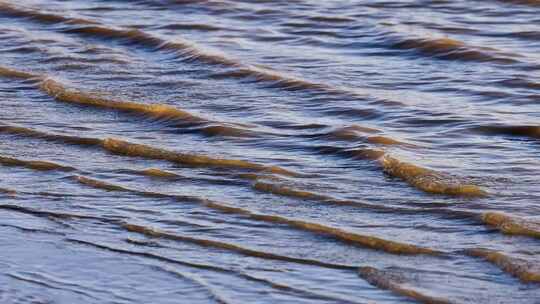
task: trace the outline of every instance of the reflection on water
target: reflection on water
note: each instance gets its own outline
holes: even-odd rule
[[[1,240],[0,303],[409,303],[536,303],[540,297],[539,281],[540,189],[538,150],[540,107],[540,13],[537,1],[306,1],[172,1],[112,1],[0,0],[0,220]]]

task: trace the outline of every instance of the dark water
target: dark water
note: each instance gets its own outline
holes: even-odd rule
[[[540,3],[536,1],[347,1],[281,0],[43,1],[0,1],[0,303],[540,303],[540,123]]]

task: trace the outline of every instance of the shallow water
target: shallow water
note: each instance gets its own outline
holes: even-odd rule
[[[538,156],[540,133],[540,5],[538,1],[269,1],[217,0],[95,1],[26,0],[0,2],[0,284],[0,303],[510,303],[540,303],[540,163]]]

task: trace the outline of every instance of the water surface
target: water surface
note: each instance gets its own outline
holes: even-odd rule
[[[0,299],[2,303],[529,303],[540,303],[540,163],[538,156],[540,133],[540,3],[536,1],[359,1],[280,1],[215,0],[97,1],[24,0],[0,2]]]

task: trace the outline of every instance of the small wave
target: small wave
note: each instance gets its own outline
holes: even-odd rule
[[[94,188],[100,189],[108,191],[114,191],[129,192],[129,189],[124,188],[120,186],[115,185],[93,179],[88,178],[81,176],[74,176],[74,179],[78,182],[85,185],[90,186]]]
[[[517,126],[498,126],[492,125],[494,126],[485,126],[474,128],[473,130],[484,134],[491,135],[503,135],[523,137],[527,137],[531,138],[540,139],[540,126],[529,125]]]
[[[448,38],[391,38],[387,41],[391,44],[391,47],[405,50],[413,50],[419,53],[441,59],[484,62],[488,61],[503,64],[509,64],[518,63],[517,60],[508,57],[498,56],[501,52],[491,48],[467,46],[464,42]]]
[[[28,137],[47,140],[56,142],[60,142],[77,145],[88,146],[98,146],[101,144],[102,140],[94,138],[88,138],[72,136],[61,135],[48,133],[35,130],[27,128],[14,126],[4,125],[0,125],[0,132],[10,134]]]
[[[37,75],[26,72],[16,70],[0,66],[0,76],[11,78],[15,78],[28,79],[39,78],[39,75]]]
[[[384,151],[379,149],[361,148],[346,148],[334,146],[317,146],[312,148],[318,153],[327,155],[329,154],[343,157],[356,160],[371,160],[371,161],[379,159],[385,155]]]
[[[395,254],[407,254],[414,255],[418,254],[435,255],[440,255],[443,253],[436,250],[398,242],[383,239],[376,237],[349,232],[341,229],[314,223],[273,215],[262,214],[254,213],[246,209],[234,207],[204,199],[194,197],[190,197],[134,190],[112,184],[94,180],[88,178],[84,178],[82,183],[89,186],[106,190],[128,192],[143,196],[168,198],[184,202],[187,200],[221,212],[241,215],[254,220],[287,225],[293,228],[318,234],[330,236],[348,243],[355,244],[364,247]]]
[[[520,235],[527,236],[540,239],[540,223],[528,221],[523,219],[497,212],[487,212],[481,215],[482,221],[486,224],[494,227],[506,234],[515,235]]]
[[[334,264],[327,263],[316,260],[314,260],[284,256],[271,253],[253,250],[236,245],[213,240],[196,238],[169,233],[143,226],[131,224],[124,224],[123,226],[126,230],[143,234],[148,236],[192,243],[206,247],[212,247],[236,252],[244,255],[268,259],[311,265],[320,266],[328,268],[341,269],[354,269],[353,266]]]
[[[50,78],[45,78],[40,84],[40,89],[57,100],[65,102],[98,107],[138,113],[163,118],[174,118],[196,122],[204,121],[202,119],[194,116],[186,112],[171,106],[160,104],[144,104],[132,102],[110,100],[97,96],[78,91],[70,90],[60,83]]]
[[[378,160],[384,171],[391,176],[400,178],[416,188],[429,193],[477,197],[485,196],[488,194],[478,186],[468,183],[450,175],[421,167],[416,165],[400,161],[392,157],[386,155]]]
[[[350,157],[354,159],[371,160],[378,160],[385,155],[385,152],[381,150],[375,149],[361,148],[363,149],[353,149],[345,150],[345,153],[349,155]]]
[[[71,171],[75,170],[74,168],[60,165],[55,163],[44,161],[36,161],[22,160],[8,157],[4,157],[0,156],[0,164],[7,166],[15,166],[26,167],[31,169],[43,171],[56,170],[67,171]]]
[[[1,4],[0,8],[7,7],[2,13],[15,17],[28,17],[46,23],[57,23],[72,24],[70,28],[64,29],[63,32],[79,35],[118,40],[124,43],[136,44],[148,47],[155,51],[174,52],[182,59],[188,61],[196,61],[208,64],[231,68],[231,71],[215,74],[214,77],[247,78],[269,83],[274,87],[290,90],[307,90],[342,94],[350,96],[366,97],[353,90],[335,87],[325,84],[316,83],[263,67],[244,63],[240,61],[202,47],[191,41],[177,38],[173,41],[168,41],[136,29],[131,30],[117,29],[89,20],[72,18],[37,12],[23,8],[5,4]]]
[[[81,176],[72,176],[75,180],[82,184],[95,188],[108,191],[118,191],[135,193],[141,195],[155,197],[163,197],[176,199],[193,201],[214,209],[228,213],[234,213],[247,216],[254,219],[279,223],[286,224],[300,229],[324,234],[328,234],[348,242],[353,242],[369,248],[382,250],[390,253],[409,254],[438,254],[433,250],[385,240],[373,237],[360,235],[317,224],[289,219],[277,216],[264,215],[252,213],[244,209],[226,206],[221,204],[200,199],[193,197],[188,197],[132,190],[124,187]],[[258,175],[248,173],[247,177],[241,176],[256,181],[254,186],[257,190],[269,192],[282,195],[308,199],[314,199],[326,203],[341,205],[346,205],[383,211],[403,213],[415,213],[422,212],[448,214],[452,216],[459,216],[467,218],[476,218],[475,214],[463,214],[452,211],[437,210],[419,210],[373,205],[355,201],[341,200],[327,196],[306,191],[260,181]],[[140,170],[141,174],[153,176],[179,177],[172,173],[156,169]],[[10,194],[15,192],[6,190],[5,193]]]
[[[436,215],[440,217],[453,220],[458,219],[467,220],[473,223],[484,223],[479,220],[480,214],[472,211],[459,210],[436,207],[431,207],[425,208],[423,205],[420,209],[416,206],[395,206],[380,204],[375,204],[367,202],[355,200],[342,199],[309,191],[289,185],[286,180],[274,177],[268,178],[265,176],[248,176],[255,182],[251,185],[256,190],[277,195],[290,197],[302,200],[308,200],[327,205],[341,206],[345,206],[367,210],[378,213],[385,213],[397,215],[416,215],[423,214]],[[305,186],[311,188],[318,188],[316,187]]]
[[[389,146],[394,145],[411,145],[400,141],[386,136],[382,136],[378,135],[379,136],[371,136],[366,139],[369,143],[371,143]]]
[[[301,177],[301,174],[276,166],[267,166],[242,160],[213,158],[202,155],[175,152],[140,144],[136,144],[112,138],[102,139],[88,138],[51,134],[21,127],[5,126],[0,126],[0,132],[15,134],[80,145],[99,146],[114,154],[168,161],[174,163],[193,166],[222,167],[244,169],[295,177]],[[387,155],[383,151],[367,149],[339,149],[333,146],[330,152],[320,148],[320,153],[334,153],[343,154],[353,158],[378,160],[385,172],[392,176],[399,177],[415,187],[429,193],[469,196],[484,196],[488,194],[476,185],[469,184],[449,175],[400,161]]]
[[[353,200],[344,200],[335,198],[330,196],[317,193],[301,189],[288,185],[288,181],[283,179],[272,176],[272,177],[256,175],[247,177],[255,181],[254,182],[251,187],[259,191],[273,194],[301,199],[314,200],[326,204],[345,206],[351,206],[365,209],[369,209],[378,211],[399,212],[415,212],[418,211],[414,209],[398,208],[382,205],[376,205]]]
[[[229,126],[227,124],[214,122],[196,116],[172,106],[161,104],[146,104],[128,101],[115,100],[102,97],[95,94],[91,94],[80,91],[67,88],[65,85],[45,75],[32,74],[4,67],[0,67],[0,76],[40,80],[38,85],[39,89],[58,101],[75,104],[115,110],[144,115],[155,118],[174,119],[181,121],[184,126],[187,123],[197,125],[204,125],[193,130],[208,136],[237,137],[256,137],[257,133],[253,131],[237,127]]]
[[[331,131],[321,135],[317,134],[316,136],[321,138],[333,140],[344,141],[362,141],[373,144],[387,146],[395,146],[397,145],[402,146],[415,147],[415,145],[397,140],[387,136],[380,135],[381,131],[375,129],[363,127],[357,125],[353,125],[348,127],[340,128]]]
[[[241,138],[256,137],[260,135],[257,132],[236,127],[233,127],[224,125],[220,125],[212,124],[213,125],[206,126],[196,129],[196,131],[201,133],[209,137],[219,136],[220,137],[228,137]]]
[[[377,129],[362,126],[354,124],[349,126],[337,128],[335,129],[320,135],[316,135],[328,139],[348,141],[355,141],[359,139],[362,139],[367,142],[376,144],[387,145],[405,145],[414,146],[400,141],[384,135],[381,135],[382,131]]]
[[[270,83],[270,87],[275,87],[290,90],[308,90],[335,93],[340,93],[348,95],[355,95],[354,93],[345,91],[322,84],[312,82],[272,70],[251,65],[245,65],[239,62],[235,62],[234,64],[227,64],[228,66],[237,68],[226,72],[216,73],[210,77],[215,78],[225,78],[252,79],[256,82],[265,82]]]
[[[92,216],[79,214],[59,212],[48,211],[29,208],[16,205],[0,204],[0,209],[18,212],[33,215],[39,217],[63,219],[95,219],[102,220],[104,219]]]
[[[175,195],[177,196],[158,193],[157,192],[141,191],[130,189],[129,188],[114,184],[95,179],[90,178],[83,176],[72,176],[73,179],[83,185],[96,189],[107,191],[111,191],[124,192],[147,197],[158,198],[177,198],[178,200],[191,201],[195,202],[199,200],[198,198],[185,196]]]
[[[187,154],[169,151],[145,145],[135,144],[120,140],[111,138],[108,138],[103,141],[102,146],[107,150],[116,154],[146,158],[166,160],[174,163],[178,163],[186,165],[199,166],[206,166],[225,167],[243,169],[248,169],[268,172],[290,176],[300,176],[296,173],[276,166],[266,166],[242,160],[226,159],[212,158],[207,156],[195,154]]]
[[[65,166],[54,163],[42,161],[29,161],[0,156],[0,165],[9,166],[18,166],[40,171],[52,171],[57,170],[69,172],[72,171],[81,171],[80,169],[69,166]],[[143,169],[145,170],[120,169],[116,172],[123,173],[142,175],[157,178],[173,180],[185,179],[186,177],[171,172],[156,168]],[[71,176],[77,181],[83,184],[104,190],[121,190],[110,184],[80,176]],[[224,185],[222,184],[230,185],[236,182],[231,180],[226,180],[203,178],[198,178],[198,180],[213,184]],[[255,178],[248,175],[259,176],[255,174],[246,173],[233,175],[239,178],[251,180]],[[58,194],[43,192],[39,192],[38,195],[49,196],[65,196],[68,194]],[[15,195],[17,192],[13,190],[5,189],[0,188],[0,193]],[[238,183],[242,185],[246,183]]]
[[[296,189],[273,183],[265,182],[261,180],[256,180],[254,184],[253,183],[253,188],[260,191],[270,193],[286,196],[304,199],[308,199],[325,200],[328,198],[323,195],[316,194],[312,192]]]
[[[358,271],[360,277],[364,279],[374,286],[394,292],[405,297],[410,298],[423,303],[430,304],[450,304],[451,302],[447,299],[436,297],[422,293],[405,285],[402,278],[392,273],[386,271],[382,271],[372,267],[364,266],[366,267],[360,267]]]
[[[8,14],[12,16],[34,19],[35,20],[46,23],[53,23],[78,24],[96,24],[93,21],[84,19],[66,17],[58,15],[53,14],[43,13],[33,10],[28,10],[5,3],[0,3],[0,14]]]
[[[264,172],[296,177],[302,176],[301,174],[276,166],[268,166],[242,160],[214,158],[202,155],[181,153],[166,150],[145,145],[132,143],[112,138],[107,138],[103,140],[95,138],[87,138],[71,136],[52,134],[27,128],[14,126],[0,125],[0,132],[58,142],[87,146],[100,147],[114,154],[127,156],[169,161],[170,162],[186,165],[208,167],[221,167],[253,170],[259,172]]]
[[[380,131],[376,129],[355,125],[349,126],[340,128],[331,131],[325,134],[325,138],[326,137],[333,139],[351,141],[356,140],[362,134],[368,134],[379,133]]]
[[[499,267],[499,268],[526,283],[540,283],[540,269],[537,265],[522,259],[511,257],[496,251],[485,249],[476,248],[476,249],[465,250],[467,254],[472,256],[481,258]]]
[[[151,168],[140,171],[141,174],[144,175],[152,177],[170,179],[175,179],[180,178],[180,176],[174,173],[159,169],[155,168]]]
[[[304,221],[285,218],[280,216],[257,214],[243,209],[226,207],[222,211],[234,211],[237,213],[245,215],[253,219],[276,223],[283,224],[299,229],[325,235],[331,236],[346,242],[368,248],[395,254],[406,254],[415,255],[419,254],[436,255],[443,254],[436,250],[398,242],[383,239],[376,237],[358,234],[345,231],[341,229]],[[218,207],[215,209],[220,209],[224,206],[217,206],[214,204],[206,204],[209,206]]]
[[[269,82],[278,87],[293,90],[303,89],[308,90],[319,90],[336,92],[340,90],[321,84],[313,83],[296,77],[288,76],[276,71],[251,65],[246,65],[239,61],[218,53],[207,50],[191,41],[178,38],[174,41],[167,41],[138,30],[123,30],[110,28],[102,26],[90,25],[65,30],[66,33],[73,33],[108,38],[118,39],[146,46],[156,50],[177,52],[178,55],[185,60],[192,61],[196,61],[208,64],[232,68],[234,69],[230,71],[214,74],[212,78],[252,78],[255,80]]]
[[[37,12],[37,11],[15,6],[4,3],[0,3],[1,13],[7,14],[14,17],[24,17],[47,23],[63,23],[77,25],[77,27],[72,27],[64,30],[64,32],[98,37],[110,39],[118,39],[154,48],[157,50],[169,50],[182,51],[185,56],[215,64],[221,64],[231,66],[237,66],[236,62],[221,56],[211,54],[196,50],[193,43],[186,41],[180,42],[180,39],[174,42],[166,41],[136,29],[132,30],[125,30],[106,27],[97,22],[91,20],[66,17],[54,14]]]
[[[339,206],[348,206],[379,212],[383,212],[403,214],[415,214],[423,211],[424,210],[409,208],[388,206],[386,205],[377,205],[354,200],[344,200],[321,194],[289,186],[282,180],[273,179],[273,181],[269,181],[266,177],[262,178],[256,176],[251,179],[255,180],[252,186],[255,190],[272,194],[306,200],[312,200],[323,204]],[[431,210],[425,210],[428,212]]]

